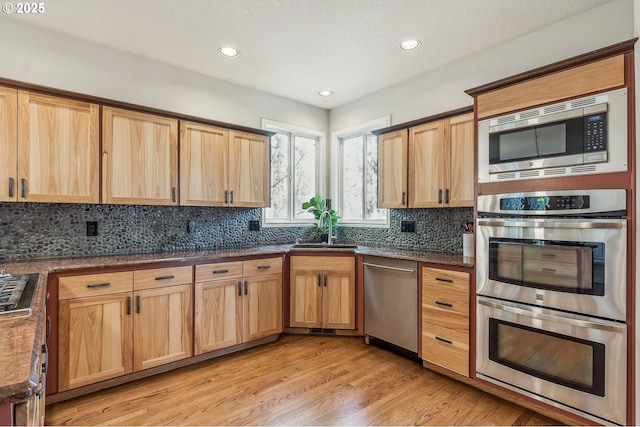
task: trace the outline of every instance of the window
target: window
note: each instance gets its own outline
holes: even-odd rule
[[[263,209],[263,225],[283,225],[310,224],[313,220],[313,215],[301,209],[301,204],[320,192],[321,174],[318,166],[320,145],[324,139],[324,133],[297,127],[267,120],[263,120],[263,128],[277,132],[271,139],[271,207]]]
[[[338,167],[336,183],[338,206],[338,213],[342,218],[342,223],[346,225],[389,226],[389,213],[387,209],[378,209],[377,204],[377,137],[370,132],[375,129],[389,126],[389,117],[387,117],[366,123],[357,127],[334,133],[334,138],[337,142],[336,154]]]

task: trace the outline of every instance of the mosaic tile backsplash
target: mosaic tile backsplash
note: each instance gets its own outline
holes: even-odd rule
[[[315,227],[263,227],[258,231],[249,231],[249,220],[261,220],[262,209],[190,207],[57,204],[27,203],[0,203],[0,260],[17,260],[95,255],[178,251],[293,243],[298,237],[303,241],[319,241],[319,235]],[[412,209],[392,210],[390,229],[342,227],[337,232],[339,242],[425,249],[440,252],[462,252],[461,222],[473,219],[473,208],[450,209]],[[416,233],[405,233],[400,231],[401,220],[416,221]],[[86,236],[87,221],[97,221],[98,236]],[[188,221],[195,221],[195,229],[189,234]]]

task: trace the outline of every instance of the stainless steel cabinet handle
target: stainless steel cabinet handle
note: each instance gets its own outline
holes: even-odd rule
[[[21,178],[21,196],[22,198],[26,198],[27,186],[27,180],[23,178],[22,180]]]
[[[324,287],[327,287],[327,276],[325,273],[324,278]]]
[[[42,346],[42,351],[41,349],[42,354],[44,354],[45,359],[42,365],[41,373],[46,375],[48,371],[49,357],[48,347],[46,343],[45,342]]]
[[[228,202],[228,190],[225,190],[224,195],[224,203],[227,204]]]
[[[365,262],[363,262],[363,265],[371,267],[385,269],[404,272],[410,273],[414,273],[416,269],[409,269],[405,268],[382,265]]]
[[[318,273],[317,280],[318,287],[321,287],[321,274],[319,274]]]
[[[445,189],[445,202],[443,203],[448,204],[449,202],[449,189]]]
[[[127,297],[127,315],[130,315],[131,313],[131,297]]]
[[[245,281],[244,283],[244,287],[245,295],[248,295],[249,291],[248,285],[248,281]]]
[[[176,277],[173,275],[168,275],[164,276],[156,277],[155,280],[166,280],[173,279]]]
[[[436,336],[435,335],[435,339],[444,343],[451,345],[453,344],[452,341]]]
[[[176,187],[172,187],[172,202],[176,202],[177,200],[177,191]]]
[[[403,191],[402,193],[401,204],[404,205],[405,205],[406,201],[406,192]]]
[[[453,304],[440,301],[436,301],[434,302],[438,305],[444,306],[450,308],[454,307],[453,306]]]
[[[90,284],[86,285],[88,289],[89,288],[93,288],[108,287],[110,286],[110,282],[106,282],[102,283]]]
[[[234,190],[231,190],[230,195],[230,203],[233,204],[234,202]]]
[[[136,311],[138,314],[141,313],[141,298],[138,294],[138,296],[136,296]]]
[[[438,192],[438,203],[441,204],[442,202],[442,189],[439,189]]]
[[[238,296],[242,296],[242,282],[240,281],[239,280],[237,284],[238,288]]]
[[[14,191],[15,179],[13,178],[9,178],[8,196],[11,197],[15,196],[14,195]]]

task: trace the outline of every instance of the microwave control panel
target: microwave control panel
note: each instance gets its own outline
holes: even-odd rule
[[[585,117],[585,153],[597,151],[607,151],[607,136],[606,113],[602,113],[594,114]]]

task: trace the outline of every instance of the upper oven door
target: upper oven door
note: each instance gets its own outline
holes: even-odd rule
[[[501,218],[479,218],[476,256],[477,274],[477,294],[612,319],[626,321],[626,250],[627,242],[626,219],[578,219],[556,218],[551,219]]]

